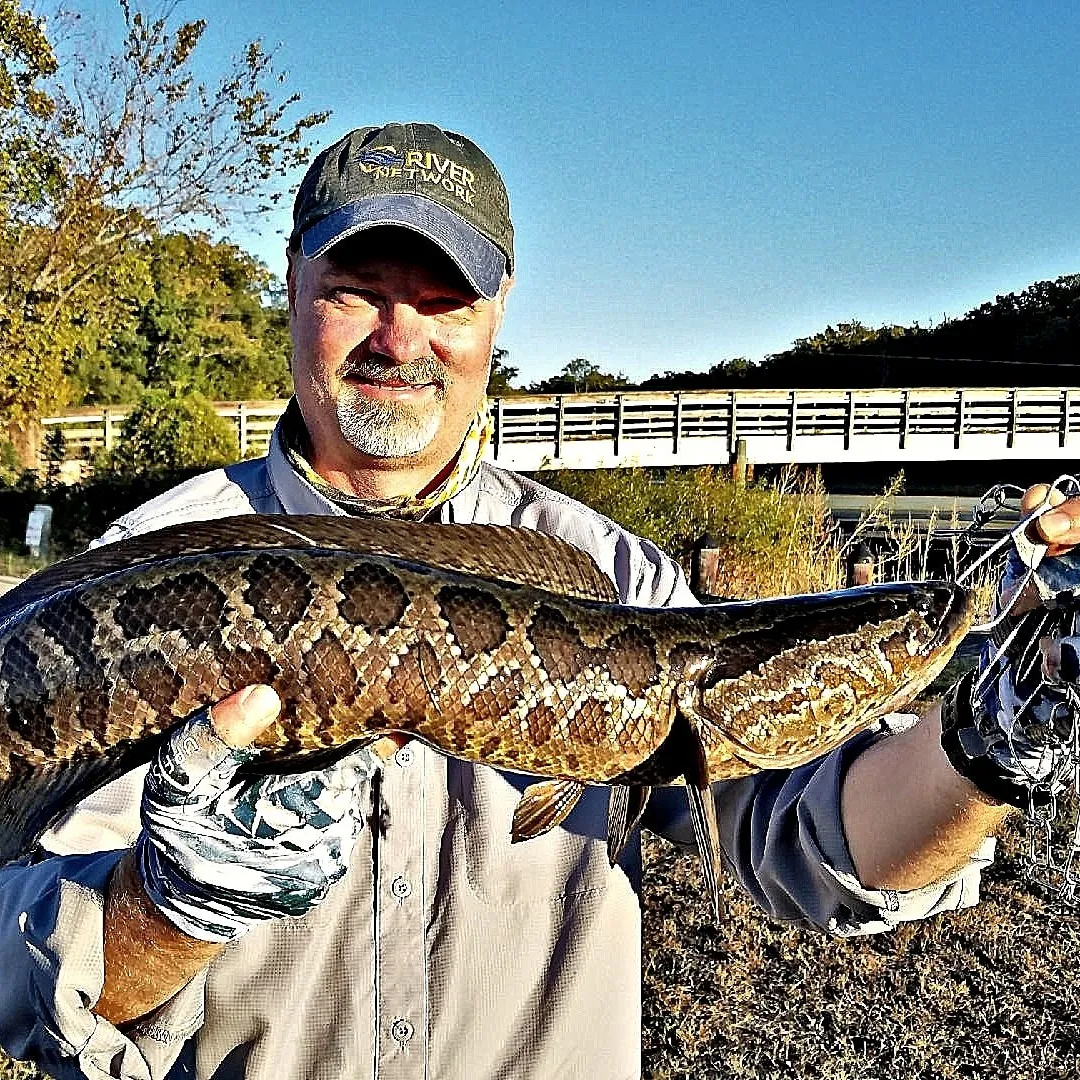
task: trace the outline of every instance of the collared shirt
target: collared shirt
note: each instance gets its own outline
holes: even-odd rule
[[[509,826],[515,803],[530,779],[445,757],[414,741],[399,750],[365,794],[370,822],[355,850],[350,872],[322,905],[302,918],[265,923],[238,940],[165,1006],[121,1032],[90,1011],[102,985],[101,909],[109,873],[137,833],[142,772],[124,778],[88,799],[45,843],[58,857],[0,870],[0,961],[10,976],[0,988],[0,1042],[14,1054],[35,1056],[60,1076],[214,1078],[436,1080],[451,1078],[634,1078],[640,1075],[640,846],[635,837],[613,869],[606,853],[606,791],[591,787],[561,827],[528,843],[510,846]],[[799,770],[763,774],[714,787],[726,861],[740,882],[770,915],[843,935],[886,930],[899,922],[974,903],[989,844],[962,870],[932,887],[908,893],[865,889],[856,880],[839,819],[839,788],[846,765],[870,740],[865,735]],[[677,566],[657,549],[583,506],[518,476],[485,464],[473,482],[442,507],[442,521],[509,524],[559,535],[593,556],[627,603],[649,606],[694,604]],[[276,434],[267,457],[199,476],[119,520],[101,543],[184,521],[251,513],[340,513],[288,465]],[[689,847],[694,843],[681,789],[655,792],[644,824]]]

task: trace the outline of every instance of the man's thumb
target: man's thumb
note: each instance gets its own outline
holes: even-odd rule
[[[256,684],[242,689],[211,707],[211,721],[214,729],[223,742],[233,748],[242,748],[251,744],[277,717],[281,708],[281,700],[271,686]]]

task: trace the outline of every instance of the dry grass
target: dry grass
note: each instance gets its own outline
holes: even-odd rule
[[[1011,827],[1003,838],[997,864],[985,875],[981,905],[875,936],[843,941],[769,922],[729,882],[724,892],[729,914],[715,929],[700,886],[697,860],[657,838],[646,838],[645,940],[648,944],[643,974],[645,1076],[653,1080],[681,1077],[786,1078],[842,1080],[1042,1078],[1074,1079],[1080,1047],[1080,1002],[1075,973],[1080,953],[1080,918],[1057,916],[1018,879],[1018,834]]]

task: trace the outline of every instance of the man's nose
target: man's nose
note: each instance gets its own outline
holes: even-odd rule
[[[413,360],[431,354],[431,346],[426,331],[426,320],[412,305],[405,303],[394,303],[384,308],[375,328],[370,336],[369,343],[373,352],[399,363]]]

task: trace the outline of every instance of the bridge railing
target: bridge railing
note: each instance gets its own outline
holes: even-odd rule
[[[530,470],[546,467],[597,468],[633,465],[694,465],[734,461],[739,442],[745,443],[747,460],[759,463],[822,463],[836,461],[971,460],[1005,458],[1054,458],[1080,446],[1080,387],[1017,388],[967,388],[739,390],[653,393],[647,392],[503,397],[493,402],[494,430],[489,456],[507,467]],[[127,408],[112,406],[79,410],[42,420],[46,430],[62,430],[67,458],[87,462],[99,448],[112,448],[128,414]],[[271,432],[286,401],[217,402],[216,411],[236,426],[238,456],[245,457],[265,452]]]

